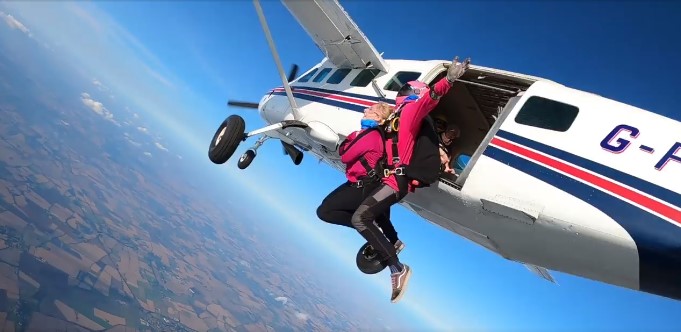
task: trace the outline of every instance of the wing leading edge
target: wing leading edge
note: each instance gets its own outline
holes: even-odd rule
[[[387,72],[388,66],[381,56],[355,23],[336,0],[311,0],[307,1],[295,0],[280,0],[314,41],[331,63],[340,68],[365,68],[369,66]]]

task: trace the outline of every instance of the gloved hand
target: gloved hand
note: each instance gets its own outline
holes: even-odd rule
[[[470,58],[468,58],[462,63],[458,61],[458,56],[456,56],[451,64],[448,69],[446,77],[450,84],[454,83],[456,79],[460,78],[469,67],[470,63]]]

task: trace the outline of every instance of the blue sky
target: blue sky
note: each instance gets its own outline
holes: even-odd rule
[[[23,24],[24,32],[55,55],[78,66],[80,74],[106,86],[111,99],[135,113],[167,152],[182,156],[182,162],[192,163],[198,177],[228,186],[242,186],[248,197],[272,208],[257,212],[264,222],[281,223],[286,231],[283,241],[309,243],[310,248],[325,248],[316,254],[331,262],[361,290],[371,289],[362,296],[375,298],[389,316],[409,313],[413,324],[437,328],[448,327],[498,329],[672,329],[681,303],[554,272],[559,287],[541,280],[520,265],[502,259],[453,234],[445,232],[398,207],[393,210],[396,226],[408,247],[401,255],[415,270],[408,294],[400,305],[389,305],[389,286],[387,274],[367,277],[354,269],[354,253],[364,241],[353,231],[318,222],[313,212],[323,197],[343,180],[342,175],[307,156],[302,165],[295,167],[275,140],[265,144],[249,169],[238,170],[234,159],[220,168],[209,163],[205,151],[217,125],[228,115],[236,112],[244,117],[250,130],[264,125],[255,112],[226,108],[226,99],[257,100],[269,89],[281,84],[251,1],[229,2],[80,2],[72,3],[50,2],[39,4],[11,2],[0,4],[7,24],[7,13]],[[545,77],[573,87],[593,92],[680,120],[676,77],[681,77],[676,61],[679,57],[680,7],[672,3],[558,2],[424,2],[415,7],[414,2],[348,1],[341,3],[380,52],[387,58],[420,59],[450,59],[455,55],[470,56],[476,64]],[[295,20],[278,1],[262,2],[286,71],[292,62],[300,65],[302,72],[321,60],[322,55]],[[236,156],[251,145],[243,144]],[[114,120],[122,117],[112,108]],[[22,31],[19,25],[6,24]]]

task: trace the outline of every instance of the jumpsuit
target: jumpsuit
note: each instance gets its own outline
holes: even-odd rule
[[[408,192],[412,192],[416,189],[405,176],[392,175],[383,178],[382,183],[360,204],[350,220],[353,226],[391,266],[399,266],[399,260],[394,246],[387,242],[374,223],[374,219],[390,210],[391,206],[402,200]],[[417,100],[404,105],[400,113],[397,150],[400,161],[395,167],[408,165],[411,159],[416,137],[424,119],[438,104],[441,96],[445,95],[452,88],[445,76],[426,93]],[[388,162],[392,164],[392,138],[385,141]]]
[[[346,166],[346,175],[347,181],[341,184],[325,198],[317,209],[317,215],[322,221],[355,229],[351,222],[352,216],[364,199],[380,185],[380,174],[374,179],[367,177],[367,171],[361,160],[363,157],[369,167],[374,168],[383,154],[384,149],[383,138],[377,130],[371,130],[363,134],[363,130],[351,133],[347,139],[342,142],[339,148],[340,159]],[[376,223],[385,237],[392,244],[398,241],[397,233],[390,219],[390,209],[386,209],[376,217]],[[358,186],[359,179],[363,185]]]

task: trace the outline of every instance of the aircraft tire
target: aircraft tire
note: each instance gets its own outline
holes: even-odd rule
[[[208,152],[209,159],[216,164],[223,164],[231,157],[242,140],[243,140],[245,131],[245,122],[243,118],[238,115],[231,115],[225,119],[216,131],[211,141]]]
[[[255,151],[251,149],[249,149],[241,156],[237,164],[237,165],[239,169],[244,169],[248,167],[254,159],[256,155]]]
[[[362,272],[366,274],[375,274],[380,272],[385,269],[387,265],[386,261],[380,259],[375,253],[369,256],[365,255],[365,250],[369,245],[369,243],[365,243],[359,250],[356,257],[356,262],[358,269]]]

